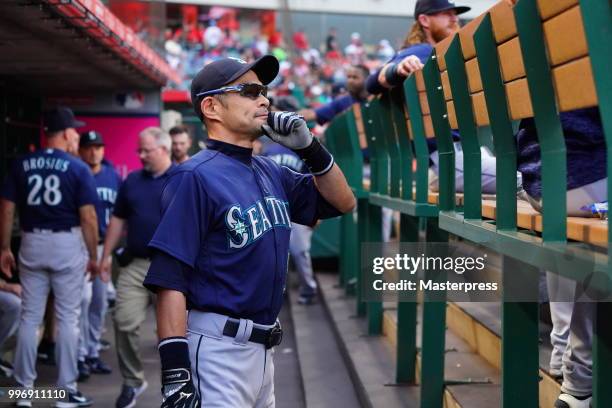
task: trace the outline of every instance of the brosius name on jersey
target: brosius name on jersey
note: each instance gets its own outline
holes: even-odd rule
[[[278,199],[274,197],[265,197],[265,203],[259,200],[244,211],[238,203],[230,207],[227,211],[225,216],[225,220],[228,231],[228,247],[237,249],[246,247],[256,240],[260,238],[267,232],[273,228],[281,227],[286,228],[291,228],[290,216],[287,202]]]

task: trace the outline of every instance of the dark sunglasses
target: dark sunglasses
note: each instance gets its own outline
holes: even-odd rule
[[[268,88],[267,86],[255,83],[243,83],[237,85],[229,86],[203,92],[197,94],[196,97],[203,97],[226,93],[231,92],[238,92],[240,96],[247,97],[253,99],[257,99],[260,95],[266,97],[267,97]]]

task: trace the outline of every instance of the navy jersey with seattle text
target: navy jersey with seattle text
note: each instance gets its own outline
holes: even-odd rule
[[[93,176],[88,166],[78,159],[63,151],[55,149],[42,149],[14,161],[10,172],[2,189],[2,197],[15,203],[19,213],[21,228],[25,231],[30,231],[35,228],[50,229],[57,231],[67,230],[80,224],[79,208],[87,204],[95,205],[98,200]]]
[[[264,157],[252,157],[251,149],[216,141],[208,140],[208,148],[174,170],[162,194],[162,219],[149,246],[159,251],[153,260],[144,284],[153,291],[160,287],[180,291],[186,294],[188,308],[248,319],[261,324],[273,324],[280,310],[286,280],[291,222],[314,226],[318,219],[336,216],[341,214],[323,198],[315,187],[313,176],[299,174]],[[168,261],[168,255],[177,262]]]
[[[99,198],[98,203],[96,206],[99,228],[99,235],[102,240],[105,236],[106,231],[110,220],[117,195],[121,182],[121,178],[109,162],[103,162],[100,171],[94,175],[97,193]]]

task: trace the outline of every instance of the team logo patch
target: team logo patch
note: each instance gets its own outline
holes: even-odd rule
[[[225,221],[227,229],[228,243],[228,248],[238,249],[246,247],[260,238],[271,229],[279,227],[284,228],[291,228],[288,202],[280,200],[274,197],[266,197],[263,202],[259,200],[255,203],[244,210],[239,204],[232,205],[227,211],[225,217]]]

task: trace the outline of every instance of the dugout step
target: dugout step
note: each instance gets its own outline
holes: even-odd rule
[[[452,331],[446,329],[445,380],[444,407],[449,408],[489,408],[501,406],[501,380],[499,370],[474,351],[466,341]],[[387,342],[390,352],[395,355],[397,324],[397,311],[395,305],[385,304],[383,327],[384,338]],[[421,341],[420,334],[422,333],[420,320],[421,312],[421,305],[418,305],[417,344],[419,351],[417,355],[417,381],[421,381],[419,377],[421,363],[421,357],[420,353]]]
[[[346,296],[343,289],[336,287],[337,274],[318,273],[317,277],[322,303],[326,311],[342,355],[345,360],[357,392],[362,407],[379,407],[392,408],[396,407],[411,408],[419,408],[419,386],[406,385],[394,386],[394,356],[383,336],[366,336],[367,330],[365,319],[355,318],[355,298]],[[348,403],[341,405],[349,407]]]
[[[290,302],[284,304],[289,307],[293,327],[293,331],[304,393],[306,407],[323,408],[336,406],[357,407],[361,406],[348,369],[345,364],[331,326],[321,302],[308,305],[302,305],[298,303],[298,293],[295,289],[289,291]]]

